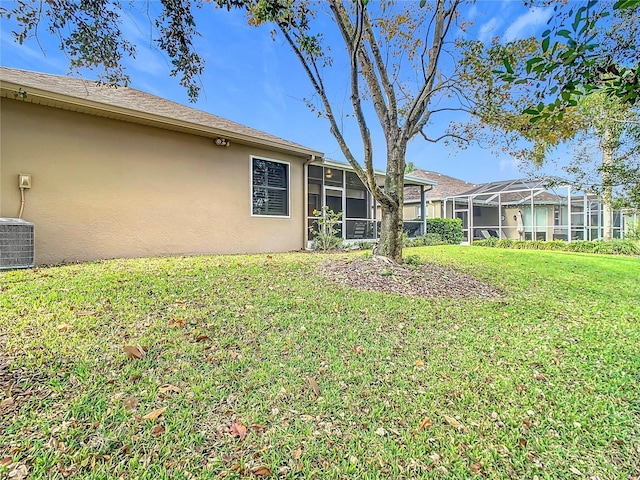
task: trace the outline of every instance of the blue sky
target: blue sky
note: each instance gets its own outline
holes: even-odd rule
[[[328,121],[310,110],[303,99],[313,96],[312,88],[298,61],[281,38],[272,39],[268,27],[249,27],[242,14],[215,9],[208,5],[197,14],[196,22],[203,36],[197,43],[197,50],[207,61],[202,80],[202,92],[196,104],[189,103],[186,91],[178,83],[178,79],[169,76],[170,64],[166,57],[150,41],[150,26],[143,13],[147,3],[139,1],[136,5],[140,11],[131,13],[123,18],[122,29],[138,46],[137,59],[124,62],[131,79],[130,86],[246,125],[324,152],[327,157],[344,161],[342,153],[330,132]],[[475,183],[524,177],[511,157],[477,147],[460,150],[455,146],[429,143],[417,136],[409,145],[406,160],[419,168],[438,172]],[[521,0],[480,0],[467,9],[464,16],[473,22],[466,35],[487,41],[496,35],[511,40],[537,34],[543,30],[551,13],[549,9],[526,9]],[[58,42],[42,30],[38,40],[30,39],[20,46],[12,40],[11,31],[14,27],[11,21],[2,20],[0,34],[0,62],[3,66],[63,75],[69,73],[68,60],[58,48]],[[330,97],[339,110],[351,113],[345,73],[346,67],[337,55],[330,74],[333,87]],[[373,127],[375,167],[383,170],[385,163],[383,136]],[[346,117],[344,123],[347,133],[355,129],[354,120]],[[82,76],[92,79],[96,76],[89,72]],[[159,6],[150,1],[151,11]],[[12,3],[3,1],[4,8]],[[547,173],[556,173],[547,168]]]

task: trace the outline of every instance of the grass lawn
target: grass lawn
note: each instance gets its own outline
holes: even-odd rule
[[[120,260],[0,274],[0,408],[0,474],[38,478],[257,478],[269,475],[282,478],[541,478],[630,479],[640,477],[640,258],[447,246],[409,249],[405,253],[458,269],[492,284],[505,294],[501,299],[429,299],[365,292],[331,284],[316,273],[317,263],[336,257],[301,254]]]

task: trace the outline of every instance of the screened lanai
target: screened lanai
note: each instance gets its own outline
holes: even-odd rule
[[[457,195],[445,199],[443,208],[446,218],[460,218],[463,224],[464,238],[466,242],[493,237],[528,240],[598,240],[604,238],[604,230],[606,226],[602,204],[598,196],[579,191],[561,179],[548,177],[535,179],[522,179],[487,183]],[[610,221],[612,238],[622,238],[624,229],[626,216],[617,211],[612,211]]]
[[[336,227],[338,236],[345,242],[374,241],[378,239],[380,230],[380,220],[379,207],[370,193],[349,164],[324,158],[313,162],[307,167],[307,227],[308,243],[312,241],[318,230],[319,213],[324,206],[342,215]],[[435,185],[435,181],[406,175],[403,182],[407,186],[416,186],[420,189],[421,206],[426,204],[425,193]],[[424,234],[426,227],[426,216],[422,214],[420,219],[404,222],[403,227],[408,237],[416,237]],[[377,185],[384,185],[384,172],[375,171]]]

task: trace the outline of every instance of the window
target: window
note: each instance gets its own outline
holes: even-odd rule
[[[289,216],[289,164],[281,162],[267,160],[259,158],[252,158],[252,214],[259,216]]]

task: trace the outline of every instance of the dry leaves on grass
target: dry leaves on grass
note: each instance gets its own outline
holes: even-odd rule
[[[161,394],[174,393],[181,393],[182,389],[181,388],[174,385],[169,384],[165,384],[159,387],[159,391]]]
[[[143,416],[142,418],[146,420],[154,420],[160,417],[167,409],[167,407],[162,407],[157,409],[156,409]]]
[[[139,402],[139,401],[136,397],[127,397],[124,401],[124,407],[129,410],[135,409]]]
[[[395,264],[381,257],[348,259],[336,258],[324,263],[319,266],[320,272],[336,283],[344,284],[362,290],[430,298],[448,297],[453,298],[478,297],[483,298],[500,298],[502,294],[498,290],[483,282],[469,275],[458,272],[452,269],[434,264],[417,265]]]
[[[454,427],[460,430],[460,429],[464,429],[464,425],[456,419],[453,417],[447,415],[443,415],[445,422]]]
[[[427,417],[425,417],[421,423],[419,429],[419,430],[423,430],[432,426],[433,424],[433,422],[431,418]]]
[[[316,396],[320,396],[321,391],[319,385],[315,379],[311,377],[308,377],[307,380],[312,390]]]
[[[145,353],[144,349],[140,346],[139,345],[133,346],[129,345],[123,347],[123,350],[129,359],[140,359],[144,357]]]
[[[253,475],[257,476],[266,477],[270,477],[273,475],[269,468],[265,466],[259,466],[251,469],[250,471]]]
[[[230,427],[230,432],[232,436],[240,438],[240,440],[244,440],[246,436],[247,432],[247,428],[243,425],[237,422],[233,422]]]

